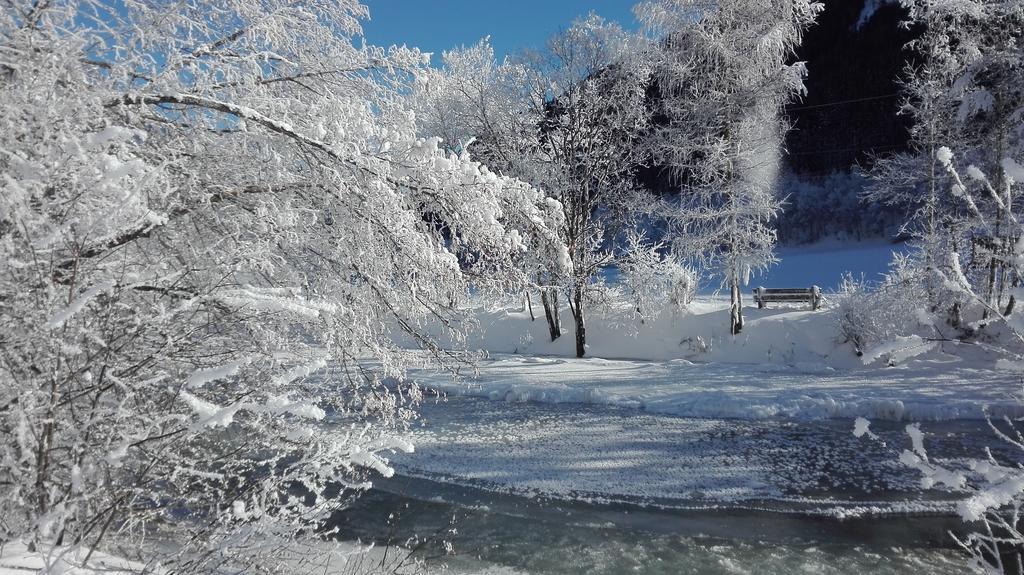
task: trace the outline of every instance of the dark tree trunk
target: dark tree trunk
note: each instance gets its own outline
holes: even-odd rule
[[[949,311],[948,321],[949,325],[955,329],[960,329],[962,325],[962,318],[961,305],[959,302],[955,302]]]
[[[550,288],[544,288],[541,293],[541,297],[549,330],[550,337],[552,342],[558,339],[561,335],[561,331],[558,306],[558,294],[557,290]]]
[[[581,359],[585,354],[586,336],[586,332],[583,307],[583,287],[578,285],[574,287],[573,297],[575,328],[576,352],[576,356]]]

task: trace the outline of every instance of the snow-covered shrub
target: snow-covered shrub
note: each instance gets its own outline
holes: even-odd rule
[[[842,280],[839,291],[834,297],[834,306],[841,343],[851,343],[859,356],[874,347],[899,337],[918,333],[927,321],[922,314],[922,306],[927,306],[923,286],[913,260],[903,255],[897,255],[889,272],[881,283],[874,285],[848,274]]]
[[[353,0],[238,1],[175,4],[68,1],[8,4],[0,10],[0,375],[0,539],[86,551],[107,546],[159,554],[146,557],[175,572],[305,572],[277,560],[286,550],[322,536],[328,518],[375,475],[390,474],[389,453],[412,448],[401,437],[421,393],[415,386],[384,382],[413,362],[448,360],[425,328],[439,324],[457,336],[461,302],[471,282],[515,282],[522,255],[548,237],[561,209],[535,189],[440,148],[437,139],[417,137],[416,117],[401,106],[411,70],[427,65],[423,54],[406,48],[385,50],[352,42],[368,10]],[[427,353],[408,352],[394,338],[401,331]],[[154,536],[171,539],[144,549]]]
[[[870,288],[863,277],[857,278],[847,273],[841,281],[838,292],[832,297],[836,313],[840,343],[851,343],[859,356],[867,344],[873,338],[872,331],[878,331],[870,326],[870,312],[873,302],[869,301]]]
[[[697,274],[690,268],[681,264],[665,253],[665,246],[661,243],[650,243],[642,232],[631,231],[626,236],[623,254],[620,259],[619,270],[622,286],[633,307],[635,317],[643,321],[648,320],[661,309],[668,307],[676,311],[680,311],[686,308],[695,297],[697,286]]]
[[[668,288],[668,303],[675,310],[679,311],[685,309],[695,298],[698,285],[698,275],[691,267],[680,264],[673,259],[666,263],[664,274]]]

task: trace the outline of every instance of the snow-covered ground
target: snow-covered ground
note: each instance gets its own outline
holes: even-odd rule
[[[1021,382],[1015,376],[976,365],[956,356],[917,359],[896,367],[848,370],[819,366],[790,367],[773,364],[697,364],[686,360],[642,361],[498,355],[481,363],[477,375],[458,380],[428,372],[413,373],[416,380],[426,387],[454,396],[472,396],[507,402],[582,403],[634,408],[653,413],[692,417],[754,419],[778,418],[809,419],[865,417],[874,420],[913,421],[965,419],[984,419],[986,406],[992,415],[1024,416]]]
[[[828,308],[816,311],[798,305],[756,309],[747,298],[745,310],[746,324],[743,333],[735,337],[729,334],[728,303],[718,298],[703,296],[683,310],[665,309],[642,321],[634,316],[632,308],[625,301],[590,310],[587,320],[587,356],[609,359],[664,360],[683,359],[699,362],[763,364],[805,368],[858,368],[864,366],[851,346],[839,343],[836,312]],[[469,335],[467,347],[488,352],[527,355],[575,357],[575,347],[572,319],[567,309],[562,312],[563,336],[554,342],[550,341],[544,316],[538,302],[534,302],[535,318],[532,322],[529,313],[516,306],[481,306],[471,311],[476,325]]]
[[[99,551],[93,552],[90,557],[88,548],[51,548],[32,551],[23,542],[13,541],[0,545],[0,575],[25,575],[37,573],[45,573],[55,575],[129,575],[137,573],[164,573],[157,566],[125,560]]]
[[[869,367],[850,344],[843,341],[840,332],[840,314],[834,298],[827,295],[823,307],[815,311],[802,304],[771,304],[767,309],[758,309],[749,296],[744,297],[745,326],[739,335],[729,334],[729,301],[717,296],[700,296],[683,310],[665,306],[642,318],[638,317],[633,306],[620,293],[604,304],[590,308],[586,317],[587,331],[586,356],[610,359],[663,360],[683,359],[704,363],[775,365],[806,370],[837,369],[862,369]],[[521,301],[481,304],[469,311],[472,321],[465,345],[470,349],[488,352],[538,356],[575,357],[574,329],[571,313],[563,307],[561,315],[562,336],[552,343],[540,303],[533,301],[533,317]],[[997,359],[971,349],[970,345],[952,342],[941,345],[932,357],[943,361],[971,356],[970,362],[980,368],[993,369]],[[443,334],[436,334],[443,344],[448,344]]]
[[[424,385],[451,395],[468,395],[506,401],[569,402],[640,408],[649,412],[694,417],[760,419],[777,417],[803,419],[867,417],[872,419],[909,420],[981,419],[986,407],[993,415],[1024,415],[1020,378],[995,369],[997,359],[973,344],[950,342],[926,346],[928,351],[887,368],[889,355],[869,349],[862,358],[840,336],[840,316],[833,297],[817,312],[799,304],[758,309],[747,299],[745,327],[739,336],[730,335],[727,303],[714,296],[701,296],[684,310],[664,309],[641,322],[628,302],[620,299],[590,309],[587,319],[587,359],[576,359],[572,319],[567,309],[562,314],[563,336],[551,343],[539,301],[534,303],[534,319],[519,301],[506,305],[480,306],[471,312],[476,325],[465,345],[488,354],[475,375],[456,382],[447,376],[418,371],[412,375]],[[823,284],[812,275],[842,274],[841,268],[876,276],[886,268],[893,252],[906,247],[879,242],[848,246],[820,245],[783,249],[784,260],[775,270],[786,274],[766,277],[764,286]]]
[[[629,295],[617,292],[612,277],[613,290],[602,302],[586,308],[587,356],[608,359],[667,360],[683,359],[703,363],[775,365],[804,370],[841,369],[862,369],[866,366],[850,344],[842,342],[836,295],[826,291],[824,308],[813,312],[808,305],[771,305],[769,309],[756,309],[751,293],[755,286],[776,287],[807,287],[813,284],[828,289],[836,287],[842,274],[848,271],[874,281],[887,269],[894,251],[906,251],[906,246],[879,241],[849,245],[821,244],[781,249],[783,259],[763,277],[755,277],[744,290],[745,329],[736,337],[729,333],[728,301],[719,294],[702,294],[684,309],[668,307],[649,310],[646,318],[639,317]],[[575,357],[573,317],[564,303],[561,309],[562,337],[551,343],[541,303],[535,293],[530,307],[522,295],[497,303],[482,298],[468,311],[471,319],[465,343],[448,341],[443,330],[426,327],[444,345],[496,353],[542,356]],[[957,356],[974,355],[974,365],[981,368],[993,367],[996,359],[980,357],[973,351],[956,350],[949,343],[932,356],[949,360],[951,351]],[[418,343],[396,331],[396,337],[412,348]]]

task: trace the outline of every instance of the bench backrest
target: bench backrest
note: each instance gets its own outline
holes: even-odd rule
[[[812,286],[808,288],[769,288],[759,287],[753,290],[754,300],[760,307],[764,307],[764,303],[769,302],[783,302],[806,301],[812,304],[812,309],[818,309],[822,299],[820,287],[816,286]]]

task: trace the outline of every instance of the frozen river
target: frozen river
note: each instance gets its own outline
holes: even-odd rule
[[[417,453],[396,459],[397,473],[337,519],[343,536],[379,541],[440,533],[453,544],[455,554],[445,559],[455,570],[497,569],[504,573],[964,573],[966,568],[945,532],[962,527],[950,513],[958,495],[920,492],[916,473],[901,467],[895,459],[907,443],[903,425],[878,423],[873,428],[887,445],[852,437],[852,420],[797,421],[778,419],[755,421],[685,418],[605,406],[494,402],[476,398],[454,398],[422,407],[422,426],[414,430]],[[991,445],[1000,459],[1015,457],[992,439],[983,421],[954,421],[922,425],[933,460],[953,465]],[[452,519],[457,533],[443,535]]]

